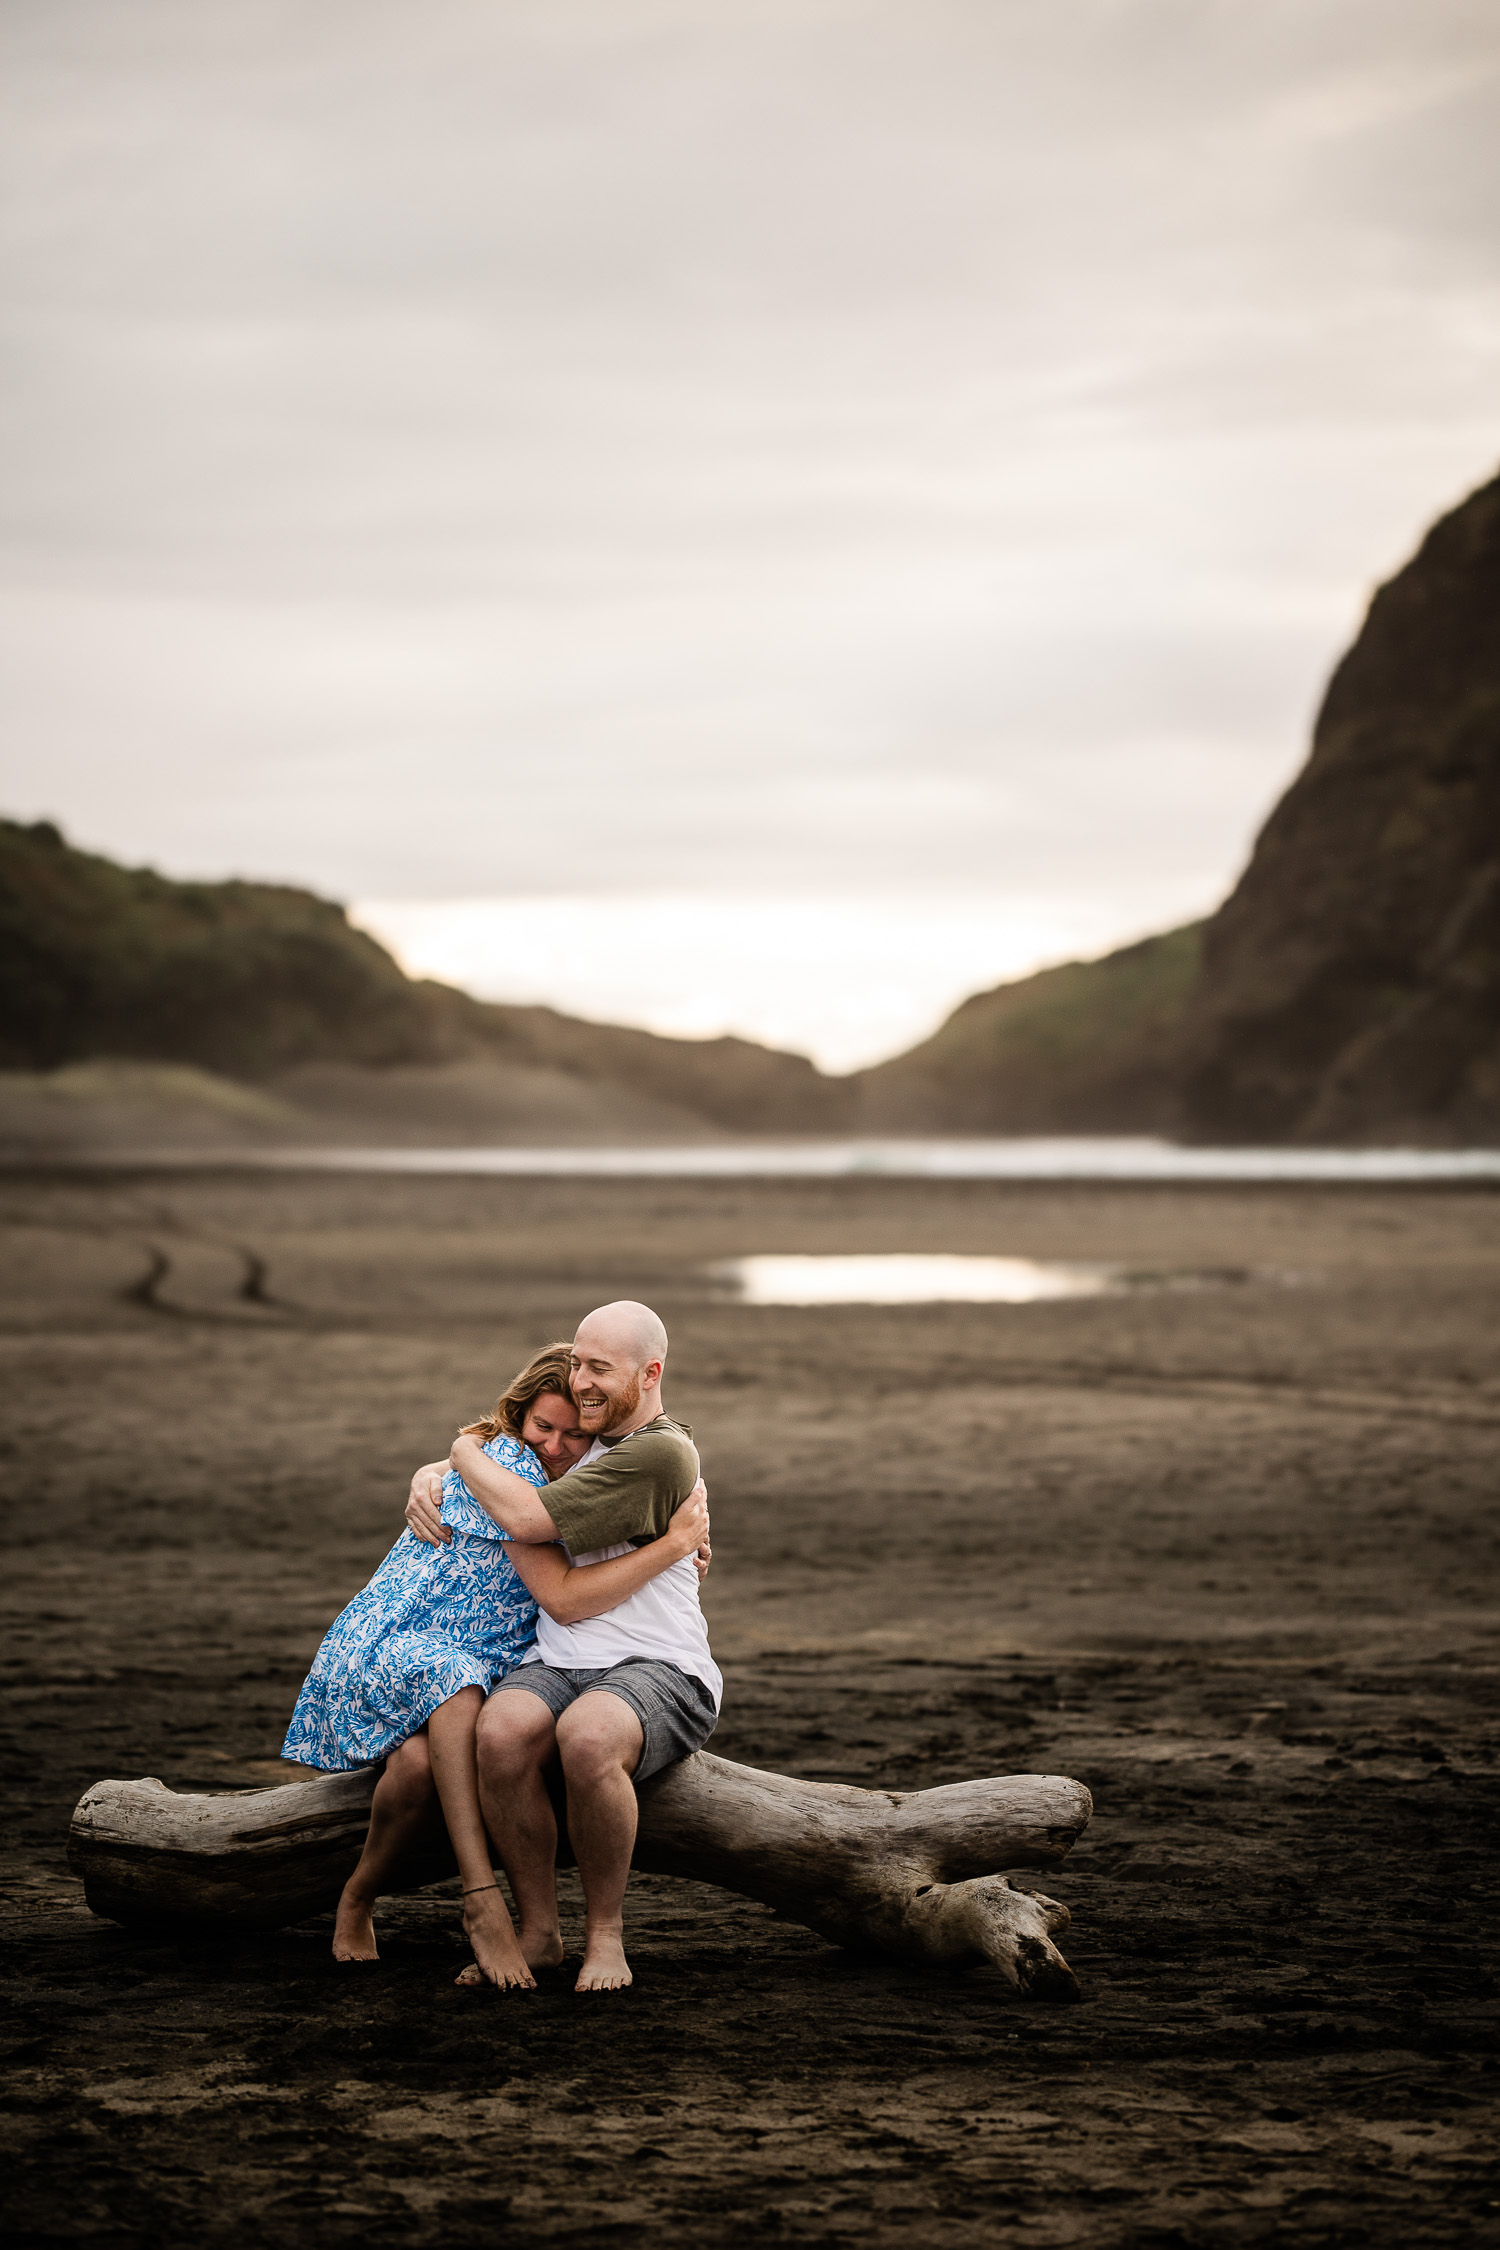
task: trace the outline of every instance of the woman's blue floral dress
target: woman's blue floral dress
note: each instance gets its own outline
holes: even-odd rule
[[[442,1483],[442,1517],[454,1534],[448,1544],[432,1547],[405,1530],[368,1583],[329,1627],[295,1707],[281,1755],[324,1770],[346,1770],[376,1761],[422,1727],[439,1705],[470,1684],[487,1690],[517,1663],[535,1638],[536,1604],[515,1572],[501,1543],[507,1534],[481,1508],[459,1476],[451,1470]],[[534,1453],[503,1434],[482,1447],[499,1465],[541,1488],[548,1480]]]

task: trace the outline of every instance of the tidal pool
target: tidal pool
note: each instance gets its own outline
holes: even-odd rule
[[[870,1254],[794,1255],[748,1255],[716,1266],[715,1277],[731,1285],[741,1302],[760,1305],[885,1304],[957,1301],[1021,1304],[1053,1299],[1102,1296],[1130,1285],[1123,1269],[1115,1265],[971,1254]]]

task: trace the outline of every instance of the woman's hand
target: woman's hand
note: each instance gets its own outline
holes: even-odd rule
[[[451,1529],[443,1522],[441,1515],[442,1481],[449,1464],[444,1462],[425,1465],[417,1470],[412,1478],[405,1513],[406,1522],[416,1538],[426,1544],[437,1545],[449,1543],[452,1537]]]
[[[711,1533],[706,1519],[703,1536],[692,1557],[700,1586],[706,1577],[712,1561]],[[706,1485],[701,1475],[691,1497],[701,1497],[706,1507],[707,1499]]]

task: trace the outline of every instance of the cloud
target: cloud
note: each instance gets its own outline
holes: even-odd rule
[[[283,874],[365,899],[660,894],[664,879],[714,894],[1094,899],[1122,934],[1232,880],[1259,819],[1300,758],[1321,683],[1375,579],[1500,455],[1500,313],[1492,105],[1500,23],[1467,0],[976,0],[730,0],[332,0],[206,8],[187,0],[13,0],[0,27],[5,348],[5,798],[100,845],[185,871]]]

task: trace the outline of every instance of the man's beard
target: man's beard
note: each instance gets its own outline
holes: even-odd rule
[[[617,1398],[606,1394],[605,1419],[597,1434],[604,1435],[612,1431],[635,1413],[642,1395],[642,1385],[638,1376],[634,1376]]]

